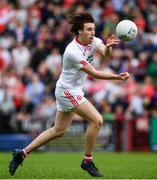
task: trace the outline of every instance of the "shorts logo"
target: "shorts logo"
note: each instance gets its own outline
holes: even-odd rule
[[[87,46],[87,50],[90,51],[92,50],[92,46]]]
[[[78,95],[77,98],[78,101],[81,101],[82,100],[82,96],[80,95]]]

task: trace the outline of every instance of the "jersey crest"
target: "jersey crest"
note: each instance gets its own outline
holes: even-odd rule
[[[92,51],[92,46],[87,46],[87,51]]]

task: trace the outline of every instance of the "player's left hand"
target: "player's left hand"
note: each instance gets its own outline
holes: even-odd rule
[[[119,79],[121,80],[125,80],[124,81],[128,79],[130,76],[128,72],[123,72],[125,73],[120,73],[119,75]]]
[[[111,46],[115,45],[119,44],[120,40],[114,35],[112,35],[107,39],[106,44],[107,47],[113,47]]]

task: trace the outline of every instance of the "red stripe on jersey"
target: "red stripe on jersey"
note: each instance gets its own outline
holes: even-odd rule
[[[87,61],[83,60],[79,62],[84,66],[85,66],[89,63]]]
[[[67,97],[72,104],[76,107],[79,105],[76,99],[71,95],[69,91],[64,91],[65,96]]]

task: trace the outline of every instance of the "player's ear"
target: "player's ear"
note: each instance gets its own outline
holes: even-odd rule
[[[81,30],[82,29],[78,30],[79,35],[80,35],[84,32]]]

